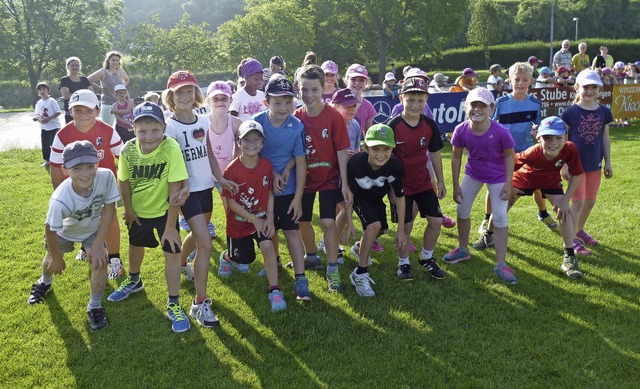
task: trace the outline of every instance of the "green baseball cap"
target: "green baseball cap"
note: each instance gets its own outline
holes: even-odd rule
[[[371,147],[379,145],[384,145],[395,149],[395,139],[393,130],[388,126],[384,124],[379,124],[372,125],[367,131],[365,137],[364,142],[367,146]]]

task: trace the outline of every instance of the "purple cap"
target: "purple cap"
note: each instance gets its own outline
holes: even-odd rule
[[[401,93],[416,92],[421,92],[428,93],[428,86],[426,81],[420,77],[410,77],[405,79],[402,88]]]
[[[607,67],[603,68],[602,67],[602,71],[601,69],[603,75],[610,75],[614,73],[612,69]]]
[[[332,97],[331,102],[345,106],[349,106],[357,104],[358,100],[355,94],[352,90],[348,88],[343,88],[345,89],[340,89],[335,92]]]
[[[228,83],[224,81],[215,81],[210,83],[207,89],[207,98],[209,98],[217,95],[222,94],[228,97],[232,97],[232,92],[230,87]]]
[[[471,68],[465,68],[462,73],[463,76],[471,76],[476,77],[479,75]]]
[[[266,94],[270,96],[289,96],[294,97],[295,95],[291,82],[287,79],[283,77],[280,78],[276,77],[272,77],[269,81],[265,89]]]
[[[144,102],[135,107],[133,113],[133,120],[134,124],[138,119],[145,117],[150,117],[161,123],[165,123],[164,119],[164,115],[162,109],[156,104],[152,102]]]
[[[350,78],[357,77],[363,77],[367,79],[369,79],[368,72],[365,66],[358,64],[352,64],[348,69],[346,73],[346,76]]]
[[[323,62],[321,66],[321,69],[326,73],[337,74],[339,70],[338,66],[335,62],[331,60],[326,60],[328,61]]]
[[[245,63],[240,66],[240,72],[241,76],[245,79],[250,76],[257,73],[263,73],[263,67],[261,63],[257,60],[253,58],[249,58]]]

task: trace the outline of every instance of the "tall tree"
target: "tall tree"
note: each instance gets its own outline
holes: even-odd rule
[[[109,34],[107,28],[121,20],[122,0],[75,0],[65,1],[43,0],[0,0],[0,55],[7,60],[0,62],[0,68],[4,73],[28,80],[34,102],[37,95],[34,87],[45,73],[58,69],[62,70],[65,58],[71,55],[91,55],[89,63],[95,61],[99,51],[102,57],[108,46]]]
[[[501,35],[501,30],[498,12],[493,3],[487,0],[476,0],[471,8],[471,18],[468,27],[467,34],[468,44],[473,45],[482,46],[485,60],[485,67],[488,68],[490,60],[490,46],[500,43]]]

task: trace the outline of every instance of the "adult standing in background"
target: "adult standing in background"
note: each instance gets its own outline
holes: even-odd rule
[[[61,78],[59,86],[59,89],[63,97],[64,103],[65,122],[68,123],[73,120],[68,108],[71,95],[78,90],[83,89],[89,89],[93,91],[91,84],[87,77],[80,75],[81,71],[81,60],[77,57],[70,57],[66,59],[67,75]]]
[[[558,68],[563,66],[568,69],[572,67],[572,55],[569,50],[570,46],[570,40],[562,40],[562,46],[560,50],[554,54],[552,64],[554,71],[557,71]]]
[[[114,89],[116,85],[121,84],[127,86],[129,83],[129,78],[125,71],[121,66],[121,61],[122,55],[116,51],[111,51],[107,53],[102,68],[91,74],[88,78],[96,90],[102,90],[100,119],[110,126],[114,126],[116,120],[115,116],[111,111],[111,107],[117,100]]]
[[[574,71],[576,75],[583,70],[590,68],[591,61],[589,57],[586,53],[587,47],[586,43],[581,42],[578,46],[579,53],[572,57],[572,64]]]
[[[594,58],[592,65],[592,70],[596,70],[605,68],[605,67],[610,69],[613,68],[614,60],[612,56],[608,54],[608,46],[604,45],[601,45],[599,51],[600,49],[600,54]]]

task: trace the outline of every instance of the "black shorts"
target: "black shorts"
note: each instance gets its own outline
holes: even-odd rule
[[[381,232],[386,231],[389,229],[386,216],[386,206],[382,200],[354,199],[353,208],[361,221],[363,230],[366,230],[368,225],[378,222],[381,222]]]
[[[564,195],[564,192],[562,188],[554,188],[550,189],[540,189],[540,190],[542,194],[543,198],[546,198],[546,195]],[[537,189],[529,189],[515,188],[525,192],[519,196],[531,196]]]
[[[213,203],[212,188],[200,191],[191,192],[185,203],[181,208],[182,213],[184,217],[187,221],[192,217],[200,214],[211,213],[213,209]]]
[[[421,217],[424,218],[428,216],[433,217],[442,217],[442,213],[437,195],[433,189],[432,189],[412,195],[405,195],[406,212],[405,215],[405,223],[413,222],[413,204],[415,200],[418,207]]]
[[[135,138],[135,135],[133,129],[128,129],[124,127],[120,126],[116,124],[115,129],[118,134],[121,138],[123,143],[127,141]]]
[[[160,244],[154,233],[156,229],[159,238],[164,234],[168,215],[166,212],[164,216],[153,218],[143,218],[139,217],[140,225],[134,222],[128,232],[129,238],[129,244],[134,246],[141,247],[155,248]],[[163,242],[162,247],[163,251],[167,253],[180,253],[180,248],[176,247],[172,250],[168,242]],[[176,219],[175,227],[176,231],[179,231],[178,221]]]
[[[325,190],[319,192],[319,201],[320,219],[336,219],[336,208],[337,204],[343,197],[339,189],[333,190]],[[309,222],[312,220],[313,214],[313,208],[315,200],[316,192],[312,192],[308,193],[303,193],[302,206],[303,214],[300,221]]]
[[[252,234],[242,238],[235,238],[227,237],[227,242],[229,257],[233,262],[243,264],[249,264],[255,261],[256,256],[255,247],[253,243],[254,239],[258,245],[263,241],[272,240],[263,236],[259,237],[257,231]]]
[[[279,196],[274,196],[274,221],[275,229],[278,230],[288,231],[289,230],[299,230],[299,223],[292,220],[293,214],[287,212],[295,195],[293,193],[289,195]]]

